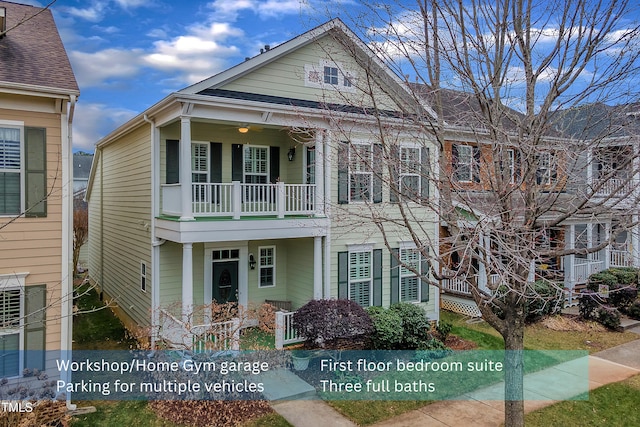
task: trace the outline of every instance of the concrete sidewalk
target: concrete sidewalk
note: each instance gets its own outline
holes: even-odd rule
[[[381,422],[374,425],[376,427],[384,427],[447,426],[454,427],[470,425],[481,427],[495,427],[504,422],[504,402],[499,400],[480,400],[470,399],[455,401],[439,401],[421,408]],[[590,390],[640,374],[640,339],[588,356],[589,372],[588,386]],[[292,401],[273,403],[273,408],[296,427],[314,427],[320,425],[325,425],[350,427],[355,425],[321,400],[308,400],[306,401]],[[529,412],[553,404],[557,400],[530,400],[525,402],[525,411]]]

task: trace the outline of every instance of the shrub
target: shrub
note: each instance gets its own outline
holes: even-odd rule
[[[563,306],[564,300],[563,291],[556,284],[543,280],[539,280],[527,287],[527,297],[525,309],[526,313],[525,322],[532,323],[547,315],[552,315],[560,312]]]
[[[627,310],[627,314],[632,318],[638,320],[640,320],[640,300],[637,300],[629,306]]]
[[[579,312],[581,317],[586,320],[596,320],[596,310],[604,304],[604,301],[597,292],[591,290],[587,290],[581,294],[578,304]]]
[[[306,337],[308,343],[312,343],[323,348],[327,342],[340,338],[351,338],[365,334],[370,334],[373,329],[372,321],[366,311],[355,302],[341,299],[332,300],[312,300],[299,309],[293,316],[293,326],[297,333]]]
[[[609,270],[605,270],[593,274],[588,278],[587,289],[596,292],[599,290],[599,285],[603,285],[612,286],[618,283],[618,278]]]
[[[609,329],[614,330],[618,329],[621,323],[620,318],[620,313],[616,308],[607,306],[602,306],[597,309],[597,318],[598,322]]]
[[[402,342],[403,336],[402,319],[397,312],[374,306],[365,309],[371,318],[373,325],[373,331],[371,338],[373,349],[380,350],[390,350],[399,348]]]
[[[607,270],[617,278],[617,283],[624,285],[638,284],[638,277],[640,273],[640,270],[632,267],[617,267]]]
[[[638,295],[638,290],[636,286],[631,284],[617,284],[609,287],[609,304],[615,307],[623,312],[626,312],[628,308],[636,299]]]
[[[429,339],[428,332],[430,328],[429,321],[422,306],[414,304],[400,302],[402,303],[396,303],[390,306],[389,310],[398,314],[402,321],[402,334],[401,349],[416,349],[425,341]]]
[[[600,285],[604,285],[608,286],[609,292],[607,297],[609,305],[615,307],[621,311],[626,312],[628,308],[638,296],[638,292],[637,287],[640,270],[630,267],[620,267],[616,268],[611,268],[591,275],[588,280],[587,289],[598,293]]]
[[[418,360],[422,359],[427,360],[439,359],[450,355],[453,351],[448,347],[441,341],[432,337],[431,339],[422,342],[419,347],[415,354],[415,359]]]
[[[443,321],[441,321],[436,325],[436,330],[438,333],[442,342],[445,342],[450,334],[453,327],[451,323]]]

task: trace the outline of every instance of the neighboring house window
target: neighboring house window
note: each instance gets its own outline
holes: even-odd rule
[[[0,360],[0,378],[13,377],[20,375],[20,350],[22,349],[20,333],[23,317],[22,306],[23,302],[22,293],[19,288],[7,288],[0,291],[0,353],[2,353]]]
[[[14,126],[0,124],[0,215],[16,215],[24,212],[24,217],[47,217],[46,134],[46,129]],[[20,141],[22,135],[25,141]]]
[[[473,148],[475,147],[464,145],[457,145],[457,151],[456,149],[457,155],[454,161],[454,168],[456,180],[459,182],[471,182],[473,179],[474,161]]]
[[[399,291],[400,301],[405,302],[417,302],[421,301],[420,294],[420,290],[421,256],[420,251],[415,248],[402,248],[399,252],[401,266],[400,271],[399,283],[400,287]],[[414,273],[411,269],[416,270],[418,274]]]
[[[539,185],[549,185],[555,182],[557,176],[556,165],[556,161],[555,154],[548,152],[536,154],[537,163],[536,178],[536,183]]]
[[[353,300],[363,307],[367,307],[372,305],[372,298],[373,294],[372,287],[372,251],[365,251],[361,252],[349,252],[349,272],[348,299]]]
[[[508,149],[507,152],[508,161],[509,181],[511,184],[515,183],[516,170],[515,151],[512,149]]]
[[[276,282],[275,281],[276,268],[275,261],[275,246],[271,246],[267,247],[259,247],[259,287],[270,287],[275,286]]]
[[[18,215],[21,211],[21,151],[20,128],[12,128],[0,127],[0,215]]]
[[[250,146],[246,146],[244,153],[244,183],[263,184],[268,183],[269,171],[269,147]]]
[[[141,262],[140,279],[140,287],[141,291],[146,292],[147,286],[147,267],[145,262]]]

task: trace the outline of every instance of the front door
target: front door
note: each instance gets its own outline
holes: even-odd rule
[[[238,298],[238,260],[233,261],[213,262],[213,288],[212,297],[214,301],[218,303],[237,302]]]

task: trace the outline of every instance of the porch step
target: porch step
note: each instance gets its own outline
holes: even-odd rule
[[[266,399],[270,401],[289,400],[301,400],[312,399],[316,394],[315,388],[300,378],[292,372],[286,369],[280,368],[268,371],[256,376],[251,382],[262,382],[264,387],[264,392],[262,393]]]
[[[625,316],[621,316],[621,321],[620,328],[622,331],[626,331],[631,329],[636,328],[640,329],[640,320],[637,320],[629,318]]]

